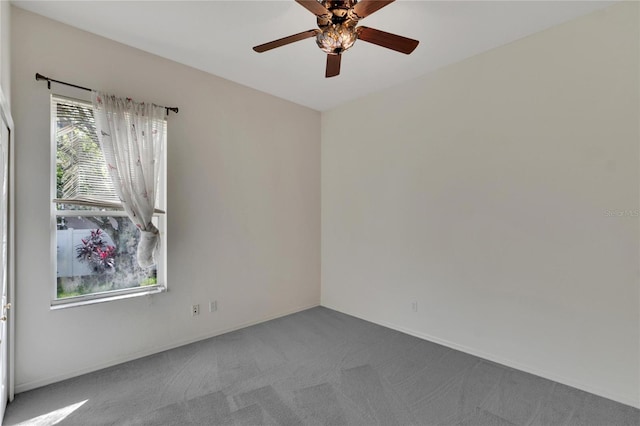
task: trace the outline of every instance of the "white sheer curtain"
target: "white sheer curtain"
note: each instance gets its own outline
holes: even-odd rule
[[[137,226],[141,232],[140,241],[137,250],[137,259],[140,266],[145,268],[155,265],[160,243],[159,231],[152,222],[158,190],[162,154],[166,141],[165,108],[156,105],[135,102],[130,99],[120,98],[100,92],[93,91],[92,98],[97,134],[116,193],[129,217]]]

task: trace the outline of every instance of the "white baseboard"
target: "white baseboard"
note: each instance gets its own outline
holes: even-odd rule
[[[544,378],[600,396],[627,405],[640,409],[640,401],[635,400],[627,396],[614,393],[604,389],[585,384],[575,380],[541,369],[479,350],[434,336],[386,322],[370,318],[366,316],[344,310],[329,304],[321,303],[321,306],[388,328],[457,350],[472,355],[512,368]]]
[[[123,363],[165,351],[213,337],[247,327],[285,316],[319,306],[319,304],[311,304],[264,317],[237,325],[233,327],[219,330],[192,338],[154,347],[148,350],[140,351],[102,363],[96,364],[89,367],[71,371],[58,375],[25,383],[20,383],[16,384],[15,389],[16,394],[82,375]]]

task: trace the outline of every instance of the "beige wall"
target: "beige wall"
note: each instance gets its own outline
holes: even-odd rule
[[[12,83],[16,129],[17,238],[16,369],[17,392],[97,368],[318,304],[320,259],[320,113],[12,7]],[[36,71],[55,78],[151,102],[179,107],[181,113],[168,117],[168,293],[82,307],[53,311],[48,308],[54,283],[50,263],[50,145],[49,92],[44,83],[34,81]],[[87,96],[55,85],[52,92],[73,96]],[[218,300],[218,313],[210,314],[206,305],[210,299]],[[190,316],[190,305],[199,302],[202,313],[197,317]]]
[[[639,231],[639,4],[632,2],[617,5],[455,64],[412,82],[363,98],[322,114],[322,305],[393,327],[633,405],[640,406]],[[411,312],[415,300],[419,311]]]
[[[10,101],[10,23],[11,7],[9,1],[0,1],[0,86],[7,100]]]

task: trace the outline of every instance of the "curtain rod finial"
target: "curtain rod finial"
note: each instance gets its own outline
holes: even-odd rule
[[[48,78],[39,73],[37,73],[36,72],[35,77],[37,81],[41,80],[45,80],[47,81],[47,85],[49,90],[51,89],[51,80]]]

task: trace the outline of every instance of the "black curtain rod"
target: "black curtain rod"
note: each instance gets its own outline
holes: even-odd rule
[[[39,73],[36,73],[35,77],[37,81],[43,80],[47,80],[47,84],[49,91],[51,88],[51,82],[52,82],[72,87],[87,91],[92,91],[92,89],[73,84],[53,79],[47,77]],[[179,109],[178,107],[164,107],[168,116],[170,110],[174,112],[174,113],[178,113]]]

